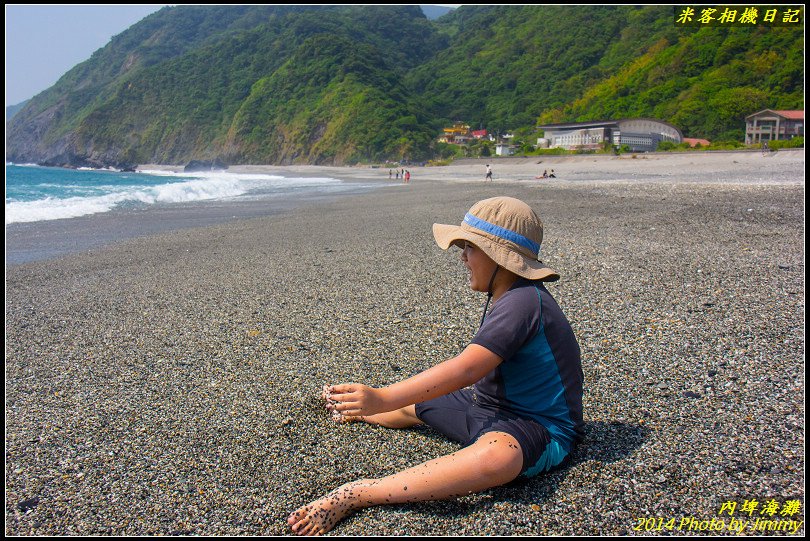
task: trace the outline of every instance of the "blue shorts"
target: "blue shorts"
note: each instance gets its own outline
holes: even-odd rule
[[[467,446],[473,443],[482,435],[488,432],[504,432],[514,437],[519,444],[523,455],[523,466],[519,475],[530,477],[559,465],[568,454],[568,450],[551,437],[547,429],[541,424],[532,420],[518,417],[503,411],[481,407],[473,401],[472,390],[463,389],[429,401],[415,404],[416,415],[423,422],[451,439]]]

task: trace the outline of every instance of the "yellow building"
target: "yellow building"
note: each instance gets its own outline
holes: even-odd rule
[[[472,138],[470,127],[459,122],[454,124],[452,127],[443,129],[444,135],[437,140],[440,142],[454,144],[464,144]]]

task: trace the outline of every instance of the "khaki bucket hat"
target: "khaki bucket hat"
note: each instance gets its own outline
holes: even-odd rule
[[[433,224],[433,231],[436,242],[444,251],[454,244],[463,248],[463,242],[467,241],[478,247],[499,265],[520,276],[531,280],[554,281],[559,280],[559,274],[547,267],[538,259],[543,236],[543,226],[539,216],[525,203],[512,197],[495,197],[480,201],[471,207],[460,226],[437,224]]]

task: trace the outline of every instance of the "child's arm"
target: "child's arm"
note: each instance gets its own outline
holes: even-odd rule
[[[459,355],[403,381],[379,389],[360,384],[351,383],[332,386],[330,398],[337,402],[335,409],[345,416],[371,415],[395,410],[409,405],[439,397],[472,384],[479,380],[503,361],[500,357],[482,346],[471,344]]]

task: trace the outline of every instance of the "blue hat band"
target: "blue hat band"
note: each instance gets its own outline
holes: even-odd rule
[[[480,230],[528,249],[535,254],[539,254],[540,250],[540,245],[528,238],[513,231],[491,223],[476,217],[469,213],[466,213],[464,220],[465,223]]]

